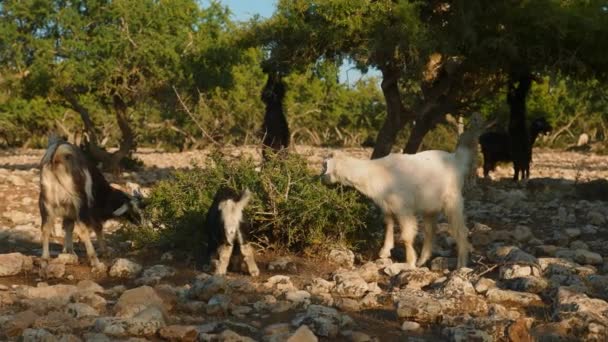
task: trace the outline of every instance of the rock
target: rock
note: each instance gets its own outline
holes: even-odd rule
[[[60,253],[56,258],[51,261],[54,263],[59,263],[65,265],[77,265],[78,263],[78,257],[76,254],[68,253]]]
[[[468,279],[468,276],[474,271],[471,269],[465,268],[461,268],[452,273],[444,284],[441,290],[444,296],[448,297],[468,295],[476,295],[476,291],[474,287]]]
[[[160,329],[159,334],[163,339],[174,342],[184,341],[185,342],[192,342],[197,341],[198,334],[198,330],[195,326],[183,325],[170,325]]]
[[[10,173],[6,178],[7,181],[11,183],[15,186],[20,186],[18,187],[24,186],[28,183],[21,177],[13,173]]]
[[[348,249],[332,249],[330,252],[328,257],[330,261],[340,266],[344,267],[349,268],[353,267],[355,259],[354,253]]]
[[[214,295],[220,293],[224,293],[228,290],[228,285],[225,278],[222,276],[212,276],[203,280],[197,279],[188,292],[188,297],[194,299],[202,300],[203,301],[207,301]]]
[[[564,230],[565,235],[569,238],[572,239],[579,237],[581,234],[581,230],[577,228],[568,228]]]
[[[581,133],[578,138],[576,147],[581,147],[586,145],[589,144],[589,139],[590,141],[589,135],[586,133]]]
[[[531,322],[526,319],[522,318],[518,319],[509,326],[507,331],[507,335],[510,341],[533,342],[534,340],[531,335],[530,330]]]
[[[555,256],[556,253],[558,249],[558,247],[554,245],[539,245],[535,247],[535,254],[540,257],[541,256]]]
[[[286,334],[290,332],[290,324],[288,323],[276,323],[268,326],[264,328],[264,334],[267,335],[281,335]]]
[[[71,296],[71,301],[73,302],[86,304],[98,311],[101,312],[105,311],[107,304],[106,299],[100,296],[93,292],[89,291],[79,291]]]
[[[407,293],[402,293],[399,299],[396,300],[397,311],[397,315],[402,318],[425,322],[436,322],[443,314],[443,302],[433,298],[425,292],[413,290],[415,291],[407,290]]]
[[[166,252],[161,255],[161,261],[165,262],[169,262],[174,260],[174,258],[173,253],[169,252]]]
[[[382,269],[384,270],[382,271],[389,276],[393,277],[399,274],[403,271],[410,270],[412,270],[412,267],[405,263],[394,263]]]
[[[104,288],[95,282],[90,280],[83,280],[78,282],[76,286],[79,292],[98,293],[104,293]]]
[[[489,289],[497,287],[496,286],[496,284],[494,280],[487,278],[482,277],[476,282],[475,286],[475,290],[479,293],[482,294],[486,293]]]
[[[348,334],[341,333],[345,336],[349,338],[351,342],[371,342],[372,338],[367,334],[362,332],[357,331],[353,331]]]
[[[600,319],[608,324],[608,302],[600,299],[592,298],[569,287],[559,287],[557,293],[554,310],[554,314],[561,319],[565,319],[577,316],[594,320]]]
[[[298,290],[293,284],[288,276],[280,275],[276,275],[267,279],[263,286],[268,289],[273,290],[273,293],[278,296],[287,292]]]
[[[151,336],[156,334],[160,329],[166,325],[163,312],[157,307],[151,306],[139,312],[134,316],[130,318],[119,318],[106,317],[100,318],[95,321],[95,330],[104,334],[119,337],[125,337],[130,335],[141,336]]]
[[[455,258],[441,257],[436,257],[431,261],[431,265],[430,269],[433,271],[440,272],[448,271],[450,269],[455,269],[457,265],[457,259]]]
[[[394,285],[402,288],[403,287],[413,289],[420,289],[432,283],[439,278],[439,275],[433,272],[430,272],[428,268],[417,268],[415,269],[405,270],[398,274],[393,280]]]
[[[46,301],[55,305],[60,306],[66,305],[74,294],[78,291],[77,286],[69,285],[57,284],[59,285],[36,287],[25,287],[21,288],[17,291],[17,295],[21,298],[28,300],[32,303],[38,301]]]
[[[540,276],[540,268],[535,265],[508,264],[500,267],[499,270],[499,275],[500,279],[511,279],[520,277],[535,276]]]
[[[448,338],[448,341],[455,342],[465,342],[469,341],[484,342],[493,342],[494,340],[491,335],[484,331],[476,329],[470,326],[460,325],[460,326],[444,328],[442,332],[443,335]]]
[[[292,336],[287,339],[287,342],[316,342],[319,340],[318,339],[315,335],[310,329],[307,325],[301,325],[295,332]]]
[[[587,219],[590,224],[597,226],[603,226],[606,222],[606,218],[604,214],[598,211],[589,211],[587,215]]]
[[[420,329],[420,324],[416,322],[412,321],[405,321],[401,326],[401,330],[406,331],[415,331],[419,329]]]
[[[34,312],[29,310],[18,313],[10,318],[13,318],[5,324],[1,326],[2,330],[6,336],[11,337],[16,337],[22,335],[23,331],[31,326],[37,320],[39,316]]]
[[[295,262],[293,262],[292,258],[287,256],[283,257],[281,257],[273,261],[269,262],[268,266],[268,270],[273,271],[285,271],[293,273],[297,273],[297,266]]]
[[[334,290],[338,295],[346,297],[355,298],[359,298],[364,296],[369,289],[368,285],[362,277],[356,272],[344,272],[334,275],[334,281],[336,282],[336,286]]]
[[[353,298],[341,298],[337,300],[336,307],[343,311],[359,311],[361,307],[360,301],[352,299]]]
[[[154,285],[159,283],[161,279],[175,275],[175,270],[171,267],[163,265],[154,265],[144,271],[141,278],[137,279],[136,284],[141,285]]]
[[[603,263],[603,259],[601,255],[587,250],[582,249],[578,249],[574,251],[574,260],[579,263],[582,264],[598,265]]]
[[[358,270],[357,270],[360,276],[367,282],[371,282],[378,281],[380,278],[380,268],[376,263],[372,262],[368,262],[359,267]]]
[[[133,278],[137,277],[142,270],[142,266],[130,260],[121,258],[116,260],[110,269],[109,274],[111,277],[128,278]]]
[[[229,296],[222,294],[217,294],[210,298],[207,304],[206,311],[208,315],[223,314],[227,312],[231,301]]]
[[[513,238],[519,242],[523,242],[524,243],[529,241],[529,240],[533,238],[533,235],[529,227],[520,225],[519,225],[517,226],[516,226],[512,233]]]
[[[54,342],[58,340],[53,334],[44,329],[33,329],[29,328],[24,330],[21,336],[21,341],[26,342]]]
[[[543,278],[539,277],[528,276],[530,277],[524,277],[514,278],[507,280],[503,282],[506,288],[514,291],[534,293],[538,294],[543,292],[549,287],[549,283]]]
[[[298,315],[292,322],[292,326],[300,326],[305,324],[311,328],[317,335],[325,337],[334,338],[337,336],[339,329],[350,326],[354,323],[350,317],[338,313],[336,309],[318,305],[310,305],[307,310],[306,313]]]
[[[580,249],[589,250],[589,246],[584,242],[580,240],[575,240],[570,243],[570,249],[575,249],[573,250]]]
[[[336,285],[334,281],[328,281],[324,279],[320,278],[313,278],[311,284],[307,285],[306,288],[311,294],[315,294],[328,293],[332,291]]]
[[[513,246],[496,246],[488,251],[488,259],[493,262],[498,263],[507,263],[536,264],[538,260],[533,256],[523,251],[517,247]]]
[[[523,305],[539,304],[543,302],[538,295],[530,293],[526,293],[509,290],[506,290],[495,288],[492,289],[490,289],[486,292],[486,296],[490,302],[497,303],[506,302],[510,302],[517,303]]]
[[[160,309],[164,309],[164,302],[154,289],[148,286],[143,286],[141,287],[135,288],[125,291],[118,300],[114,308],[117,317],[126,318],[130,318],[151,307],[156,307]]]
[[[8,254],[0,254],[0,277],[5,276],[9,276],[16,275],[23,272],[31,271],[33,268],[33,261],[31,257],[24,255],[20,253],[10,253]]]
[[[99,316],[99,312],[92,307],[86,304],[82,303],[71,303],[66,306],[66,313],[75,318],[91,317],[95,317]]]
[[[255,342],[255,340],[251,338],[246,336],[242,336],[237,333],[233,331],[228,329],[229,330],[224,330],[224,331],[217,335],[218,339],[217,341],[228,342]]]
[[[59,263],[50,263],[45,266],[41,268],[39,273],[41,277],[50,279],[55,278],[61,278],[64,276],[65,272],[65,264]]]
[[[285,299],[296,304],[309,304],[311,296],[309,292],[302,290],[298,290],[296,291],[290,291],[285,293]]]

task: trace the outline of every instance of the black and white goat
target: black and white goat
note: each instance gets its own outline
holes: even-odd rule
[[[138,225],[141,221],[141,210],[143,206],[143,197],[136,189],[132,196],[111,186],[106,180],[100,171],[90,162],[86,158],[79,148],[63,140],[57,136],[50,135],[48,147],[41,161],[39,208],[41,213],[42,249],[42,259],[49,259],[49,241],[54,224],[54,218],[61,218],[63,222],[63,228],[65,232],[63,253],[74,253],[73,246],[73,232],[75,227],[85,246],[89,260],[94,267],[101,266],[90,238],[90,228],[95,232],[102,252],[106,252],[106,246],[103,234],[103,222],[113,218],[124,218]]]
[[[507,132],[486,132],[480,136],[479,140],[484,160],[483,165],[483,173],[485,178],[489,178],[489,173],[495,169],[498,162],[513,162],[514,160],[511,145],[512,139]],[[530,123],[529,134],[529,155],[523,163],[522,178],[529,178],[529,171],[531,160],[533,145],[540,134],[547,134],[552,131],[552,127],[545,118],[541,117],[534,120]]]
[[[207,214],[204,227],[207,235],[207,248],[204,256],[204,262],[211,264],[215,274],[222,275],[226,273],[235,244],[238,245],[239,251],[247,267],[249,274],[253,276],[258,276],[260,272],[256,264],[254,256],[254,249],[246,240],[246,232],[245,225],[243,221],[243,211],[245,207],[251,199],[251,193],[248,189],[239,194],[234,189],[227,187],[220,187],[216,193]]]
[[[401,238],[405,247],[407,264],[412,268],[423,265],[431,255],[437,219],[440,212],[446,214],[450,227],[450,233],[456,241],[458,252],[458,267],[466,267],[471,246],[468,242],[468,229],[465,224],[462,190],[465,179],[469,174],[479,135],[486,126],[479,114],[474,114],[468,128],[460,137],[456,149],[453,153],[436,150],[425,151],[414,154],[391,154],[382,158],[370,160],[361,160],[342,155],[335,155],[325,160],[323,166],[322,181],[327,184],[338,183],[354,187],[375,202],[384,213],[385,229],[384,244],[379,254],[380,258],[388,258],[394,245],[394,223],[398,223],[401,229]],[[424,219],[424,242],[418,263],[413,243],[418,230],[417,225],[416,214],[421,214]]]

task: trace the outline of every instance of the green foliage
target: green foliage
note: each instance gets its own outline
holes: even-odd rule
[[[268,161],[259,172],[251,159],[228,161],[217,154],[212,157],[205,169],[197,167],[189,171],[178,172],[173,179],[159,182],[152,190],[147,210],[154,228],[127,230],[127,239],[131,238],[141,247],[152,244],[162,245],[186,252],[199,251],[205,243],[203,225],[206,213],[218,188],[223,184],[238,189],[250,188],[254,197],[246,209],[251,227],[250,234],[253,241],[265,246],[277,249],[287,249],[298,252],[324,249],[335,244],[344,244],[360,248],[378,239],[368,239],[379,228],[380,220],[377,209],[357,192],[340,186],[330,187],[321,184],[319,177],[308,170],[305,159],[297,155],[279,157]]]

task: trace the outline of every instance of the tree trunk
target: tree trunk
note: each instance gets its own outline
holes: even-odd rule
[[[100,147],[95,126],[88,111],[78,100],[72,89],[64,89],[64,95],[71,106],[80,116],[82,120],[89,138],[86,143],[86,147],[90,153],[91,157],[96,161],[102,163],[102,169],[117,173],[120,169],[120,162],[132,152],[135,148],[135,141],[133,132],[129,124],[127,116],[127,106],[118,96],[114,96],[114,107],[116,114],[116,119],[121,131],[122,137],[118,151],[111,153]]]
[[[266,107],[264,120],[262,130],[264,147],[263,152],[264,158],[266,158],[266,154],[269,150],[275,152],[282,150],[288,147],[290,142],[290,136],[288,124],[285,115],[283,107],[283,102],[286,90],[282,76],[277,72],[268,72],[268,79],[261,95],[262,100]]]
[[[416,121],[415,125],[414,125],[404,149],[404,153],[409,154],[413,154],[417,153],[424,138],[427,133],[432,129],[442,120],[443,116],[446,112],[443,106],[426,111],[426,115],[424,115],[421,119]]]
[[[382,91],[385,98],[387,109],[387,116],[382,127],[379,132],[377,137],[375,146],[372,154],[371,159],[375,159],[383,157],[389,154],[398,134],[403,128],[407,122],[413,120],[414,116],[412,112],[407,112],[402,103],[398,86],[399,75],[399,71],[392,68],[387,67],[382,69],[383,79],[381,85]]]

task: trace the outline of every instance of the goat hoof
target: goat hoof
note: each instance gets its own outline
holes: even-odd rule
[[[390,250],[388,250],[382,249],[379,254],[379,258],[381,259],[385,259],[390,258],[391,255]]]
[[[256,277],[260,275],[260,273],[259,269],[253,269],[255,270],[250,270],[249,272],[252,277]]]

